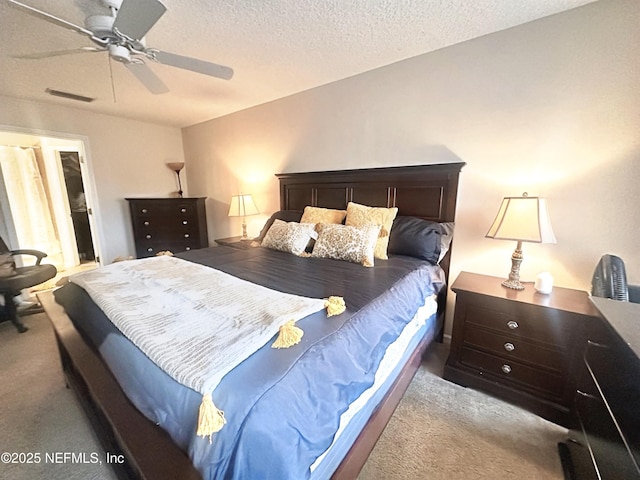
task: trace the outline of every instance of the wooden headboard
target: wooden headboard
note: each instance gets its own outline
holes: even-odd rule
[[[280,210],[303,210],[307,205],[327,208],[344,209],[350,201],[370,206],[399,207],[398,215],[418,217],[437,222],[454,222],[455,214],[459,173],[465,163],[450,163],[427,165],[300,173],[285,173],[276,175],[280,182]]]
[[[280,210],[296,210],[301,211],[307,206],[313,206],[338,209],[346,209],[348,201],[370,206],[397,207],[399,216],[413,216],[436,222],[455,222],[455,217],[459,174],[465,163],[455,163],[333,171],[277,174],[280,184]],[[440,264],[445,273],[448,283],[451,248]],[[446,288],[439,297],[439,313],[444,316]]]

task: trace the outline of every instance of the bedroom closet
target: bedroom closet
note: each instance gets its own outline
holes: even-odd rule
[[[93,214],[84,162],[84,142],[79,139],[59,138],[27,133],[0,131],[0,235],[13,248],[33,248],[47,253],[46,262],[54,264],[60,272],[83,268],[90,268],[95,265],[98,252]]]

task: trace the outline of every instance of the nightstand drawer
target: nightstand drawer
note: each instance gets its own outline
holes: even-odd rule
[[[490,374],[496,380],[503,383],[516,383],[522,386],[532,388],[538,391],[547,393],[554,397],[561,398],[564,390],[564,376],[528,366],[519,362],[488,354],[471,348],[463,347],[461,350],[461,362],[467,365],[480,370],[482,374]]]
[[[521,338],[513,335],[502,335],[470,325],[467,325],[464,336],[464,343],[508,359],[544,367],[558,371],[560,373],[564,373],[567,362],[562,352],[558,350],[542,347],[525,341]]]
[[[465,321],[468,325],[474,325],[492,329],[500,333],[543,342],[553,345],[564,346],[567,340],[564,323],[555,321],[553,317],[544,314],[540,308],[526,305],[519,305],[514,302],[500,302],[495,309],[469,301],[466,308]],[[485,304],[494,302],[486,301]]]

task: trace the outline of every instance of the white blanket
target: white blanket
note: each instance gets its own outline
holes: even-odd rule
[[[324,308],[324,300],[302,297],[278,292],[237,278],[212,268],[168,256],[162,256],[122,262],[70,276],[70,281],[82,287],[120,331],[148,356],[152,361],[178,382],[205,395],[213,392],[223,376],[264,345],[278,332],[280,326],[290,320],[296,321]]]

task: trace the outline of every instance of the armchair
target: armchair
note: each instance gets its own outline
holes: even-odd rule
[[[10,250],[1,237],[0,239],[0,256],[11,260],[1,269],[0,280],[0,293],[4,298],[4,307],[6,320],[10,320],[15,326],[18,332],[22,333],[28,330],[20,320],[17,307],[14,302],[14,297],[20,294],[22,289],[29,288],[40,284],[52,278],[57,274],[57,270],[55,266],[48,264],[41,264],[42,259],[48,255],[38,250],[28,249]],[[36,257],[36,264],[32,266],[20,267],[15,267],[12,258],[19,255],[30,255]]]

